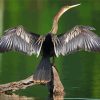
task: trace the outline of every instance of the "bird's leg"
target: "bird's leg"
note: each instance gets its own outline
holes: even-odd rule
[[[53,55],[52,60],[52,67],[51,71],[52,69],[51,73],[52,77],[50,82],[48,83],[48,87],[50,92],[50,96],[57,95],[64,95],[64,89],[63,84],[62,84],[57,70],[55,64],[55,57]]]
[[[57,68],[56,70],[55,65],[52,65],[52,76],[51,80],[48,84],[48,88],[50,93],[50,96],[57,95],[64,95],[65,93],[64,94],[64,89],[63,84],[62,84],[58,74]]]
[[[55,66],[55,68],[57,71],[58,72],[57,68],[56,67],[55,60],[55,56],[53,56],[52,59],[52,63],[51,63],[54,68]]]
[[[58,72],[57,68],[55,64],[55,56],[53,56],[52,59],[52,74],[51,72],[52,78],[50,82],[49,81],[50,91],[53,91],[50,93],[57,94],[64,94],[64,88],[62,83],[61,82]]]
[[[55,65],[55,57],[53,55],[52,60],[52,65],[55,66],[54,63]]]

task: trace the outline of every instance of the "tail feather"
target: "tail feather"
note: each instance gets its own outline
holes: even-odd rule
[[[36,82],[42,83],[46,83],[50,81],[51,79],[51,67],[52,67],[50,62],[50,58],[48,57],[43,57],[40,62],[35,73],[34,72],[33,80]]]

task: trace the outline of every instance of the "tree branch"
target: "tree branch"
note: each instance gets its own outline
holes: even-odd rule
[[[26,88],[37,84],[41,84],[39,83],[35,83],[33,80],[33,75],[31,75],[31,76],[23,80],[18,81],[16,82],[12,82],[5,84],[0,85],[0,93],[4,93],[9,94],[17,90],[23,89],[27,89]],[[64,94],[64,88],[61,82],[57,71],[53,65],[53,73],[54,77],[53,75],[54,79],[55,80],[52,79],[53,84],[54,88],[52,88],[53,90],[53,94]],[[43,84],[49,87],[48,88],[52,87],[51,86],[50,82],[46,84]],[[42,83],[41,85],[43,85]]]
[[[0,93],[7,93],[8,95],[9,91],[12,92],[20,89],[24,89],[28,87],[36,84],[35,82],[34,84],[33,77],[34,76],[31,76],[23,80],[21,80],[17,82],[12,82],[5,84],[0,85]]]

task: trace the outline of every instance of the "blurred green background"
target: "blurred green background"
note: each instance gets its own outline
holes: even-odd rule
[[[98,0],[0,0],[0,35],[2,35],[4,30],[5,30],[11,27],[14,27],[19,25],[23,25],[26,29],[35,33],[41,34],[45,34],[49,32],[51,29],[53,19],[54,15],[58,12],[61,7],[67,4],[72,5],[72,4],[81,3],[81,6],[72,9],[65,13],[61,18],[59,22],[59,27],[58,34],[60,33],[64,33],[69,30],[76,25],[81,25],[79,24],[85,25],[89,25],[95,27],[96,29],[95,33],[99,35],[100,37],[100,1]],[[78,52],[77,53],[65,56],[65,57],[60,56],[60,57],[56,59],[56,65],[58,69],[60,77],[65,88],[66,96],[64,97],[71,97],[76,98],[74,97],[85,98],[100,98],[100,53],[99,53]],[[36,58],[36,56],[30,56],[24,55],[20,53],[14,52],[10,52],[8,53],[0,54],[0,84],[23,79],[31,75],[34,71],[39,62],[40,58]],[[25,90],[21,90],[17,92],[19,95],[23,95],[43,98],[48,96],[47,95],[47,88],[42,86],[34,86]]]

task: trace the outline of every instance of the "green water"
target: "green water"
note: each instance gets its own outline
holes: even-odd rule
[[[81,3],[81,6],[72,9],[63,15],[59,22],[59,27],[58,34],[60,33],[64,33],[66,32],[76,25],[81,25],[79,24],[85,25],[89,25],[95,27],[96,29],[95,33],[99,35],[100,37],[100,1],[98,0],[0,0],[0,34],[3,34],[2,30],[3,31],[6,29],[20,25],[23,25],[27,30],[40,34],[45,34],[49,32],[51,28],[52,24],[53,17],[61,7],[67,4],[72,4]],[[99,53],[78,52],[77,53],[69,55],[64,57],[60,56],[60,57],[56,59],[56,65],[58,69],[60,77],[65,88],[66,96],[64,97],[69,98],[100,98],[100,53]],[[24,55],[20,53],[14,52],[8,52],[10,53],[0,54],[0,84],[3,83],[8,83],[8,82],[20,80],[25,78],[32,74],[36,67],[39,62],[40,58],[37,59],[35,55],[31,56]],[[22,95],[24,95],[30,97],[46,98],[48,97],[47,88],[43,86],[34,86],[24,90],[17,91],[17,94]]]

